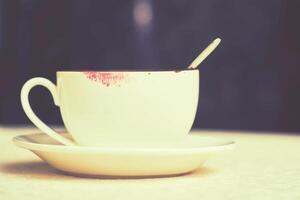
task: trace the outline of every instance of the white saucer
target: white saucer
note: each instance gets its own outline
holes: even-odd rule
[[[233,141],[225,141],[221,139],[212,138],[194,134],[190,134],[181,141],[169,141],[163,145],[157,145],[153,148],[147,147],[136,147],[122,146],[106,147],[70,146],[60,145],[48,136],[44,134],[34,134],[18,136],[13,139],[14,143],[19,147],[30,150],[56,169],[66,172],[78,174],[89,175],[122,176],[150,176],[169,175],[182,174],[193,171],[201,166],[210,156],[223,151],[232,149],[235,144]],[[68,137],[68,133],[63,135]]]

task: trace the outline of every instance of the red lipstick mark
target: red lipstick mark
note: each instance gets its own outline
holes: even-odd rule
[[[123,80],[126,78],[127,78],[128,74],[123,72],[83,72],[85,76],[89,79],[93,81],[98,82],[108,87],[108,86],[118,84]]]

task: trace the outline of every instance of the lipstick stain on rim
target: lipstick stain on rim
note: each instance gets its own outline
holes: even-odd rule
[[[128,77],[128,74],[124,72],[83,72],[83,73],[87,78],[91,80],[102,84],[108,87],[111,85],[116,85],[120,86],[120,82],[121,82]]]

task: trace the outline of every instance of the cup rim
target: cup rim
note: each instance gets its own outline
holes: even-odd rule
[[[57,74],[66,73],[66,74],[71,73],[85,73],[89,72],[104,73],[110,73],[108,72],[115,73],[121,72],[125,73],[127,72],[130,73],[168,73],[173,72],[177,73],[184,72],[192,72],[199,71],[199,69],[177,69],[173,70],[77,70],[79,71],[74,70],[56,71]]]

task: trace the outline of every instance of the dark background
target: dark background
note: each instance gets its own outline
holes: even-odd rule
[[[168,69],[183,68],[188,65],[199,52],[216,37],[222,37],[222,44],[201,66],[200,102],[194,128],[289,131],[300,131],[300,68],[300,0],[233,0],[229,1],[217,0],[147,0],[125,1],[115,0],[91,1],[75,0],[71,1],[61,0],[0,0],[0,125],[30,124],[20,105],[19,96],[21,87],[27,79],[37,76],[43,76],[55,82],[55,70],[80,70],[91,69],[95,70],[116,69]],[[31,99],[34,110],[46,123],[61,124],[59,110],[54,106],[48,90],[41,88],[37,88],[32,91]]]

